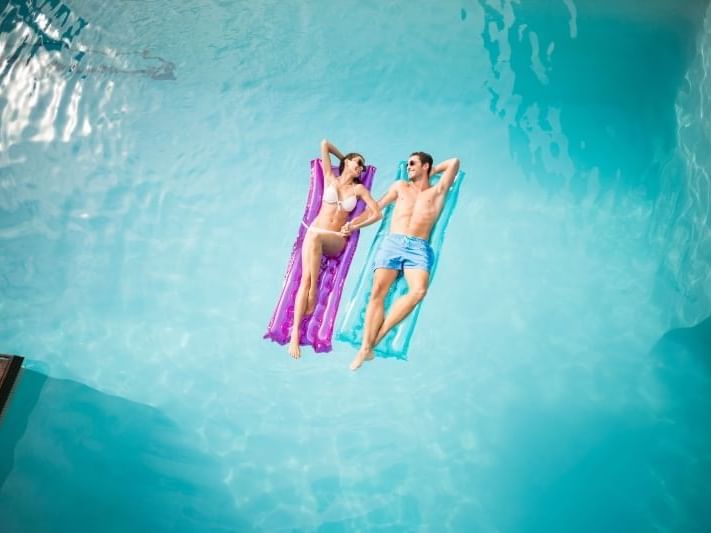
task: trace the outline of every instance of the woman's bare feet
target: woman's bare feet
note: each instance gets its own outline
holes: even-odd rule
[[[296,359],[300,358],[301,355],[299,342],[297,337],[296,339],[292,338],[291,342],[290,340],[288,351],[292,358]]]
[[[350,369],[354,371],[356,370],[366,361],[373,360],[374,356],[372,349],[361,348],[354,359],[350,365]]]

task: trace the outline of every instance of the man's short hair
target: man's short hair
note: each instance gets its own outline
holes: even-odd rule
[[[414,152],[409,157],[417,156],[423,166],[425,163],[429,164],[429,174],[431,174],[433,166],[433,159],[431,155],[425,152],[420,151]]]

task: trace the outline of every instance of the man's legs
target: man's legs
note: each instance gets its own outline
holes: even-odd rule
[[[383,322],[377,334],[374,339],[372,346],[376,346],[392,328],[402,321],[426,295],[429,278],[429,272],[425,270],[405,268],[404,271],[404,276],[408,284],[408,293],[396,300],[391,307],[388,315]]]
[[[362,346],[350,366],[351,370],[355,370],[360,367],[365,360],[372,359],[372,348],[374,345],[374,341],[383,323],[384,311],[384,300],[392,284],[398,276],[398,270],[383,268],[377,268],[374,273],[372,290],[366,311]]]

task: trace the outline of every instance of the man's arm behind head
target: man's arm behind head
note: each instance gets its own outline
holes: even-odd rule
[[[440,180],[436,185],[438,193],[445,194],[451,186],[459,170],[460,164],[460,160],[455,157],[442,162],[436,165],[432,170],[431,176],[442,172],[442,176]]]

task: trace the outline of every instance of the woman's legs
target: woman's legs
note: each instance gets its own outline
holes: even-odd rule
[[[309,250],[309,258],[308,265],[304,264],[305,273],[307,268],[310,281],[308,289],[308,295],[306,307],[306,314],[312,314],[315,309],[321,258],[323,252],[321,239],[322,235],[312,231],[308,233],[310,237]],[[305,241],[303,246],[307,246],[307,241]]]
[[[294,358],[300,358],[300,341],[299,337],[301,323],[304,315],[313,313],[316,305],[319,272],[322,254],[333,256],[341,252],[346,243],[344,238],[334,234],[318,233],[314,231],[308,231],[302,246],[302,276],[295,300],[294,315],[290,342],[288,352]]]
[[[313,229],[310,233],[314,236],[314,244],[311,250],[310,269],[311,279],[306,310],[306,314],[310,314],[314,311],[317,301],[318,284],[322,254],[328,257],[334,257],[341,253],[345,245],[345,240],[341,235],[330,233],[316,233]]]
[[[288,350],[290,355],[295,359],[300,357],[300,327],[307,301],[307,297],[310,285],[310,272],[309,265],[310,263],[309,252],[305,241],[302,250],[302,274],[301,279],[295,300],[294,313],[294,321],[292,327],[291,336]]]

